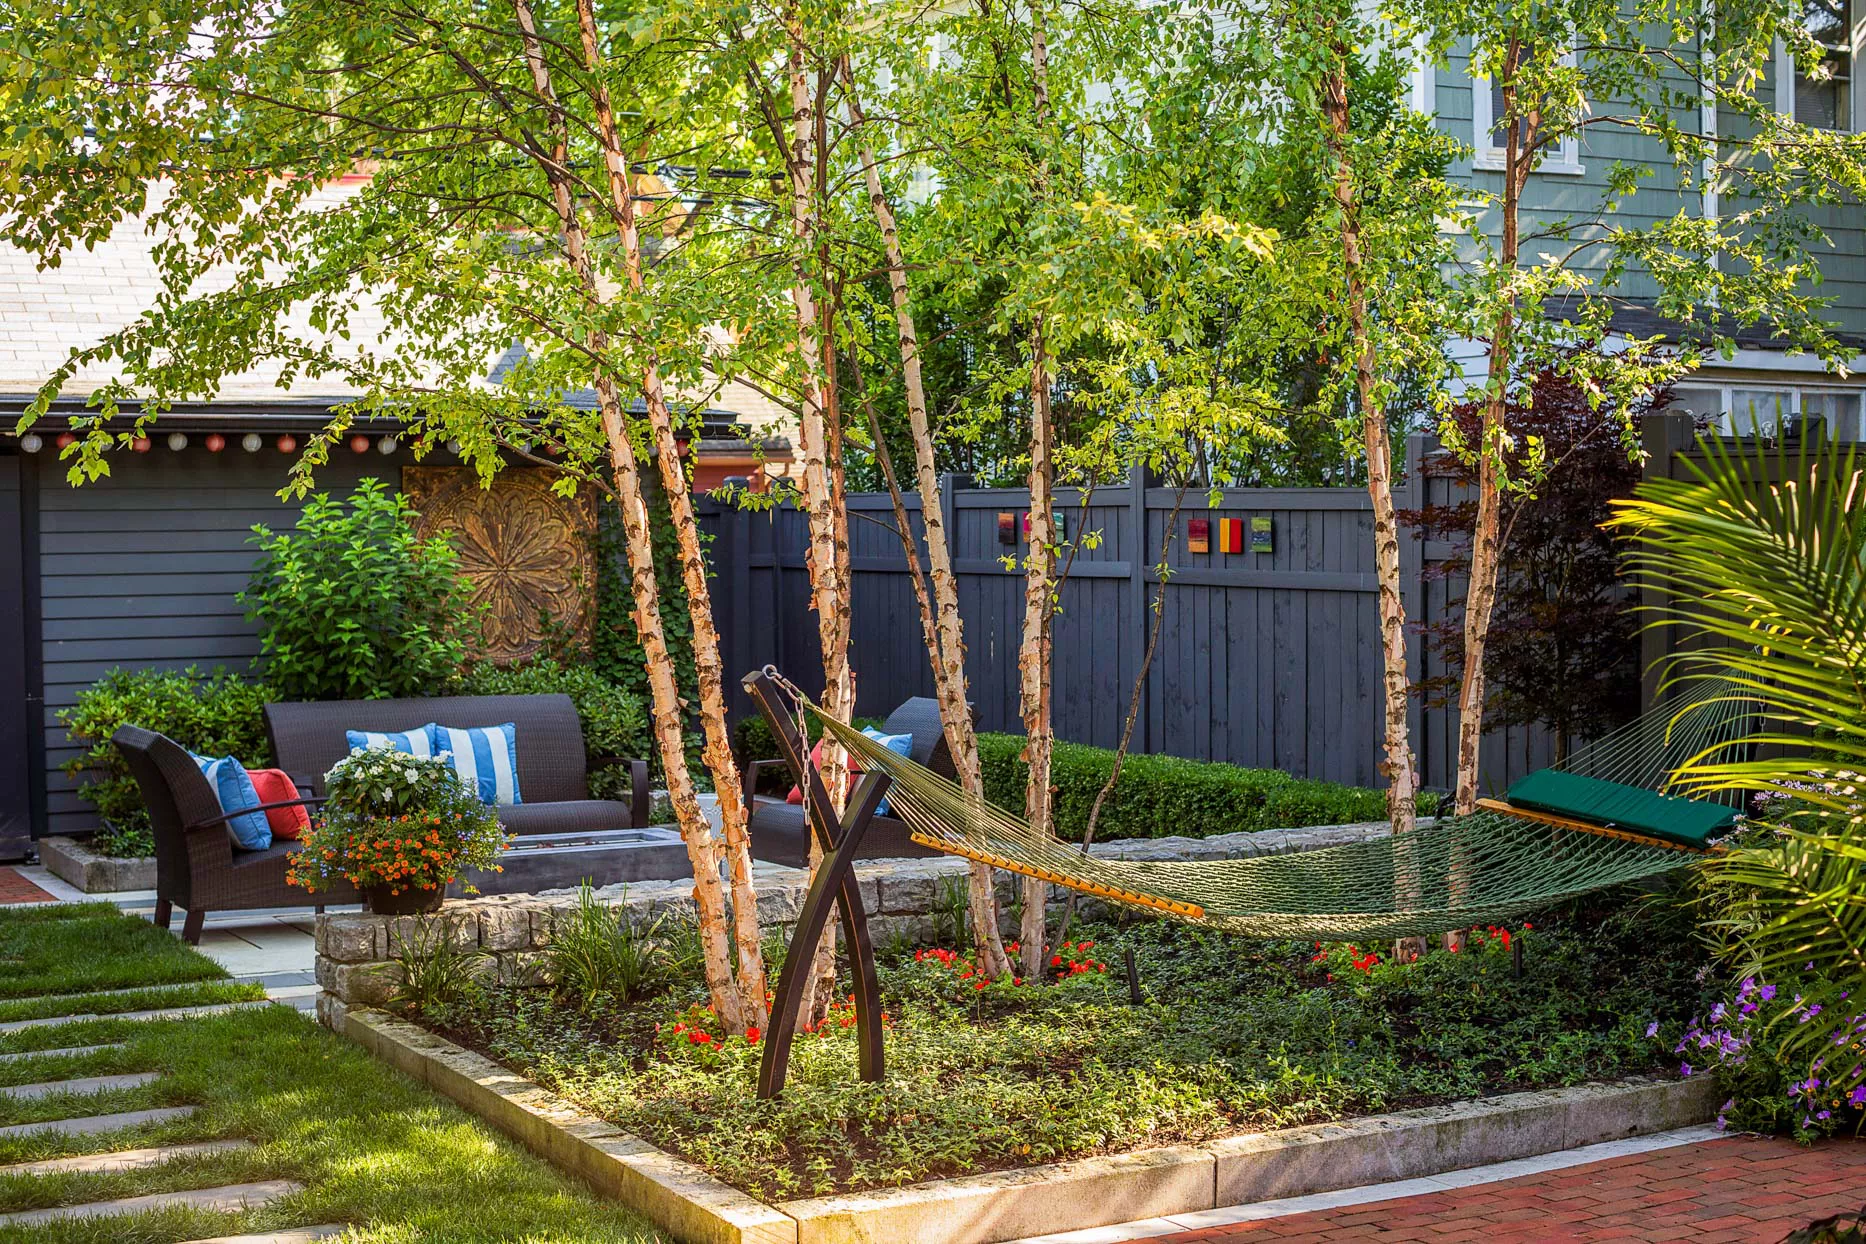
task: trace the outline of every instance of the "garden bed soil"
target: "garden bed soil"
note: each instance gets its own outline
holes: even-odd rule
[[[340,1016],[340,1030],[383,1060],[451,1098],[605,1194],[618,1198],[686,1241],[725,1244],[991,1244],[1039,1232],[1065,1231],[1421,1176],[1546,1153],[1707,1121],[1715,1111],[1716,1089],[1710,1082],[1647,1078],[1496,1097],[1334,1123],[1235,1135],[1196,1145],[1166,1146],[860,1193],[765,1203],[589,1112],[475,1051],[380,1012],[357,1009]]]
[[[67,837],[56,836],[40,839],[37,845],[42,862],[56,876],[85,893],[111,893],[154,889],[156,885],[156,861],[154,857],[111,857],[92,851],[88,845]]]
[[[882,998],[889,1017],[886,1082],[863,1085],[856,1076],[853,1017],[846,999],[793,1049],[789,1087],[778,1101],[756,1101],[750,1090],[763,1047],[720,1029],[689,970],[643,984],[633,1002],[570,985],[559,994],[536,983],[553,973],[553,944],[426,1005],[419,1022],[766,1202],[871,1192],[897,1186],[1312,1125],[1478,1098],[1668,1071],[1678,1065],[1650,1027],[1674,1031],[1703,1008],[1707,984],[1694,946],[1651,907],[1609,903],[1552,914],[1530,929],[1475,931],[1462,955],[1436,950],[1414,965],[1385,962],[1371,949],[1229,938],[1160,922],[1087,926],[1051,959],[1054,982],[1036,987],[983,979],[954,951],[892,947],[879,958]],[[1131,1003],[1119,961],[1132,948],[1140,965],[1143,1003]],[[1528,946],[1520,977],[1512,949]]]

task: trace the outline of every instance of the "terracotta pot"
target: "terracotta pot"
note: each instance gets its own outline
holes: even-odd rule
[[[440,909],[445,895],[445,887],[425,888],[403,888],[400,893],[392,893],[392,887],[385,884],[361,887],[369,911],[377,914],[402,915],[432,912]]]

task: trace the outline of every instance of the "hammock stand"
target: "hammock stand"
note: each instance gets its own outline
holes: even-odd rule
[[[839,818],[792,715],[784,709],[785,695],[771,666],[746,676],[742,684],[770,725],[784,760],[796,776],[809,812],[806,821],[823,854],[790,937],[790,947],[775,995],[759,1069],[757,1096],[763,1100],[779,1097],[786,1081],[790,1055],[809,985],[814,956],[833,907],[838,909],[854,977],[854,1005],[860,1079],[879,1083],[884,1077],[884,1047],[878,981],[864,907],[852,869],[863,837],[892,780],[878,769],[867,770],[846,801],[846,810]]]
[[[1508,919],[1593,890],[1658,875],[1719,849],[1712,840],[1735,824],[1734,809],[1666,794],[1672,770],[1692,756],[1741,746],[1737,724],[1748,708],[1735,681],[1707,682],[1673,706],[1654,711],[1553,770],[1540,770],[1511,787],[1512,801],[1482,800],[1479,812],[1402,835],[1295,854],[1193,862],[1124,862],[1093,857],[967,795],[954,783],[914,765],[814,706],[771,665],[743,678],[803,791],[812,835],[823,853],[792,936],[777,992],[759,1072],[758,1097],[781,1095],[817,945],[834,906],[839,907],[853,971],[860,1077],[875,1083],[884,1077],[881,1009],[871,940],[853,866],[869,823],[884,795],[921,845],[1215,930],[1253,936],[1359,940],[1427,933]],[[809,715],[864,768],[839,817],[810,756],[804,732]]]

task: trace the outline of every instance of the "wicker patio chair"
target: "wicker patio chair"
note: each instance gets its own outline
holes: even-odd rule
[[[213,788],[184,748],[159,733],[127,725],[111,736],[136,780],[151,821],[157,861],[156,925],[168,929],[175,905],[187,910],[182,935],[190,945],[198,944],[205,914],[216,911],[315,905],[320,913],[326,903],[342,904],[360,902],[362,897],[344,881],[318,893],[313,905],[309,892],[286,883],[287,864],[300,843],[282,839],[262,851],[235,848],[226,824],[234,816],[281,807],[315,805],[323,800],[303,793],[300,798],[223,811]]]
[[[752,854],[756,860],[799,868],[808,867],[808,833],[803,806],[782,799],[755,794],[763,774],[787,768],[782,759],[765,759],[748,763],[743,774],[746,803],[751,810],[750,831]],[[909,699],[888,716],[881,729],[885,734],[912,734],[913,740],[910,756],[915,762],[956,781],[957,777],[944,734],[938,702],[926,696]],[[924,858],[943,854],[910,840],[911,829],[904,821],[880,814],[871,818],[856,858]]]

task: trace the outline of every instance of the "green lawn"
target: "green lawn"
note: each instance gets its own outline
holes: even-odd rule
[[[45,907],[0,909],[0,999],[226,978],[225,970],[145,920],[124,917],[108,904],[88,904],[70,908]]]
[[[194,1019],[154,1022],[101,1018],[0,1034],[0,1052],[13,1053],[122,1041],[125,1047],[76,1056],[47,1056],[0,1064],[0,1085],[150,1070],[163,1074],[155,1083],[81,1100],[0,1101],[0,1125],[169,1105],[196,1105],[197,1113],[185,1119],[94,1137],[0,1137],[0,1165],[159,1144],[237,1138],[253,1142],[253,1149],[205,1156],[151,1170],[102,1174],[0,1177],[0,1212],[273,1179],[299,1180],[306,1189],[267,1208],[236,1215],[175,1211],[90,1223],[70,1222],[7,1230],[8,1244],[160,1244],[330,1222],[352,1224],[345,1241],[386,1243],[518,1241],[537,1244],[645,1244],[663,1239],[629,1210],[604,1202],[456,1108],[290,1009],[266,1006]],[[17,919],[0,912],[0,934],[20,957],[49,964],[48,947],[70,947],[75,926],[93,926],[84,945],[118,947],[115,953],[65,974],[71,988],[102,988],[101,980],[130,984],[147,968],[156,980],[224,975],[214,965],[135,918],[93,912],[65,918],[38,913]],[[247,990],[226,981],[206,988]]]

